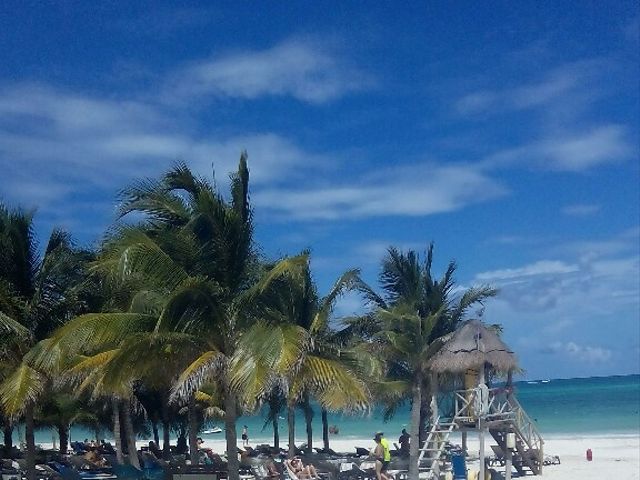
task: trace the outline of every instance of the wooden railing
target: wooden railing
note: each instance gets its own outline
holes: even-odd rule
[[[532,420],[528,415],[514,396],[508,396],[507,399],[511,410],[514,414],[514,425],[519,431],[521,437],[529,449],[535,449],[542,455],[544,441],[539,431]]]
[[[447,399],[448,406],[440,413],[444,418],[451,417],[451,422],[460,427],[471,424],[477,424],[480,416],[482,416],[485,427],[505,432],[513,431],[517,437],[516,450],[522,459],[536,475],[541,474],[542,466],[544,441],[534,422],[527,414],[518,401],[512,394],[510,389],[500,388],[486,389],[487,394],[486,405],[481,405],[480,390],[476,389],[458,390],[448,394],[441,394],[442,400]],[[430,448],[429,441],[423,448]],[[436,425],[442,420],[439,416]],[[424,458],[424,451],[421,456]]]
[[[454,392],[454,415],[459,421],[474,422],[478,419],[479,412],[478,410],[479,404],[478,389],[470,389],[468,390],[459,390]],[[494,388],[489,390],[488,403],[487,410],[484,417],[487,421],[507,419],[513,415],[512,408],[503,389]]]

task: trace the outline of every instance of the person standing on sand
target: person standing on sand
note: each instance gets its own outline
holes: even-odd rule
[[[376,460],[375,463],[375,468],[377,480],[393,480],[393,477],[387,473],[388,468],[391,458],[389,443],[382,432],[377,432],[374,437],[374,440],[376,444],[372,453]]]
[[[243,444],[243,447],[245,447],[249,445],[248,429],[247,425],[244,425],[241,436]]]
[[[410,448],[410,436],[406,430],[407,429],[403,429],[398,441],[400,446],[400,455],[403,457],[407,457],[409,456]]]

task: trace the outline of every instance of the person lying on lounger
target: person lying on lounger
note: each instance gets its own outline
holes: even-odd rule
[[[305,466],[299,456],[292,459],[286,461],[288,467],[295,475],[299,480],[319,479],[320,478],[315,468],[312,464]]]

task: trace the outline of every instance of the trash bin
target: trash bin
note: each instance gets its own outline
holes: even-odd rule
[[[452,467],[454,480],[462,480],[462,479],[466,480],[467,476],[466,466],[466,462],[464,454],[462,453],[453,453],[451,457]]]

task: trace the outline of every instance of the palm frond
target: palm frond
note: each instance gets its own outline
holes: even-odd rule
[[[360,269],[352,269],[343,273],[334,284],[329,292],[321,301],[318,309],[311,325],[310,330],[312,334],[321,331],[326,330],[334,306],[336,301],[340,297],[346,292],[355,288],[359,285],[360,277]]]
[[[5,335],[12,335],[18,337],[22,339],[28,339],[31,334],[30,330],[25,327],[19,322],[13,319],[4,313],[0,311],[0,331]]]
[[[172,400],[188,398],[190,394],[198,390],[204,383],[215,382],[218,378],[215,376],[220,373],[222,367],[226,364],[227,360],[225,356],[218,350],[210,349],[199,355],[180,375],[173,386],[171,396]]]
[[[93,313],[79,316],[67,323],[55,332],[50,346],[58,345],[65,351],[75,353],[90,352],[99,349],[106,349],[117,345],[134,333],[151,331],[155,325],[157,318],[153,315],[138,313]]]
[[[179,196],[169,193],[162,183],[151,179],[145,179],[137,182],[131,186],[121,191],[119,195],[120,199],[120,204],[118,208],[118,213],[119,217],[123,217],[132,212],[143,212],[148,215],[153,219],[176,224],[183,224],[188,221],[190,212],[185,202]]]
[[[456,322],[460,321],[469,308],[476,304],[482,304],[487,299],[497,295],[498,291],[497,289],[487,285],[481,285],[483,286],[474,287],[467,289],[457,303],[451,315],[453,320]]]
[[[313,355],[308,355],[304,359],[297,382],[303,384],[291,387],[300,392],[306,390],[312,391],[322,406],[329,410],[361,410],[368,407],[371,399],[369,390],[364,382],[353,372],[337,361]]]
[[[0,385],[0,404],[5,413],[10,417],[14,418],[22,414],[27,405],[34,404],[45,389],[46,381],[46,377],[35,369],[25,363],[21,363],[13,374],[6,378]]]

